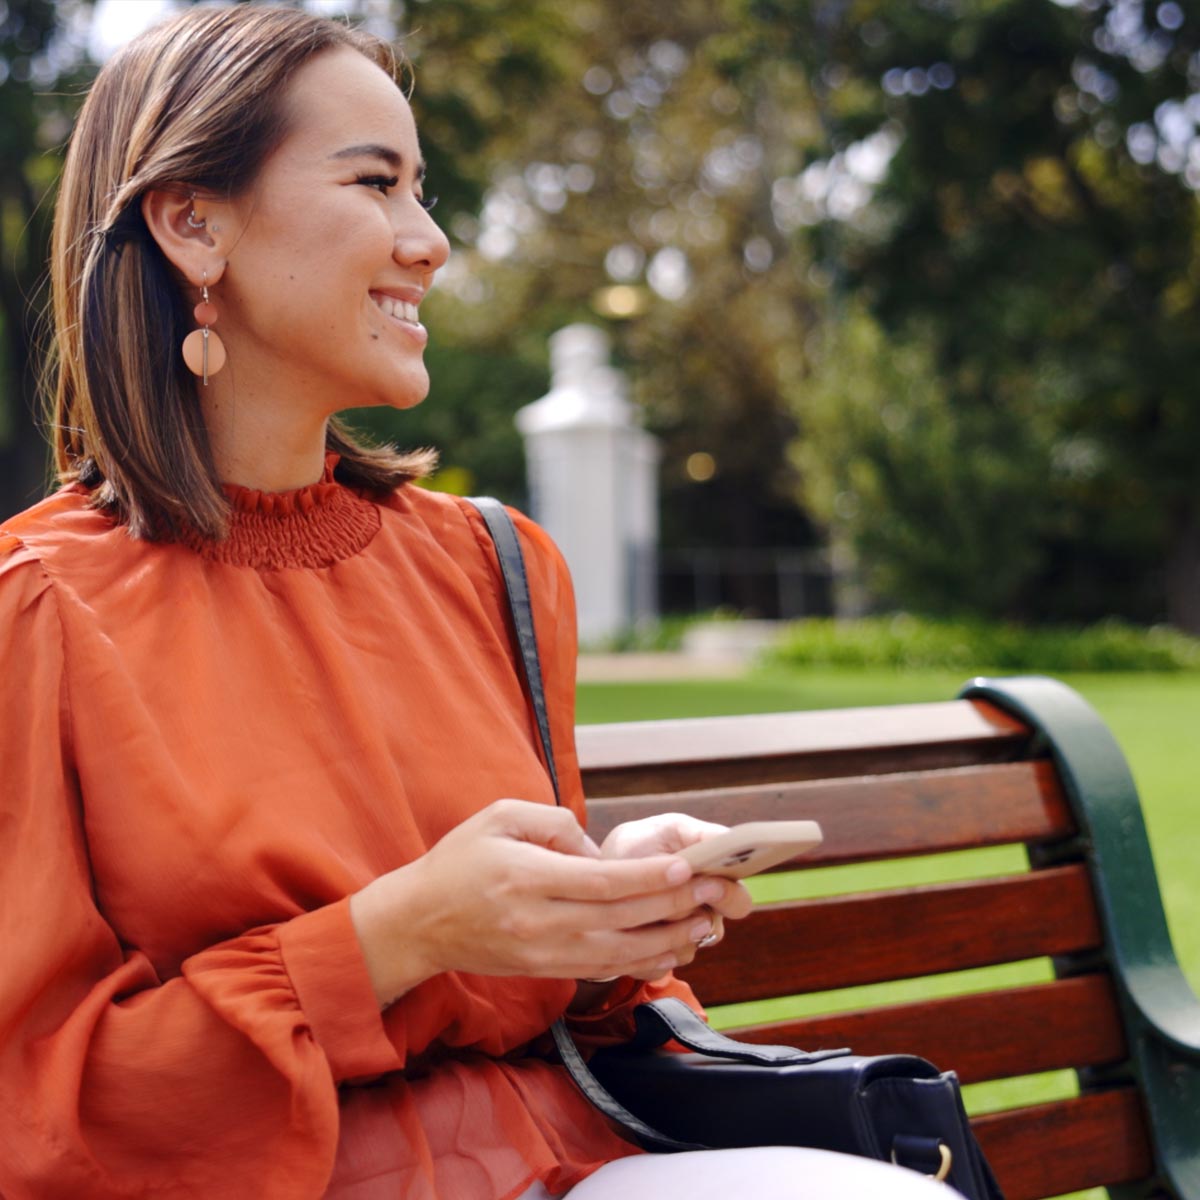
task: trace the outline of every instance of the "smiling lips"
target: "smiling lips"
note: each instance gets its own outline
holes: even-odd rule
[[[418,308],[416,304],[379,293],[372,293],[372,298],[375,303],[387,315],[410,324],[419,325]]]

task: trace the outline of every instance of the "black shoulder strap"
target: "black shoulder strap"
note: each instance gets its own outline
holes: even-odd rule
[[[511,612],[526,684],[534,710],[547,766],[557,801],[561,803],[556,772],[524,559],[513,522],[502,504],[490,497],[472,497],[467,500],[480,512],[495,544]],[[564,1020],[560,1017],[550,1028],[563,1063],[578,1088],[606,1116],[627,1128],[654,1149],[669,1151],[704,1149],[701,1145],[678,1141],[650,1127],[617,1101],[593,1075],[574,1042]]]
[[[551,1031],[561,1059],[573,1081],[582,1093],[601,1113],[639,1139],[646,1148],[661,1152],[673,1152],[703,1150],[710,1148],[704,1144],[681,1141],[663,1133],[643,1121],[617,1100],[594,1075],[574,1041],[564,1021],[561,1017],[552,1024]]]
[[[536,720],[546,766],[557,802],[561,804],[544,688],[537,645],[532,607],[524,558],[514,524],[505,507],[493,497],[469,497],[468,501],[480,512],[495,545],[511,613],[523,675]]]

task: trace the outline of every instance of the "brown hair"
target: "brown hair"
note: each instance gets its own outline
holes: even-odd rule
[[[191,327],[189,305],[142,217],[140,199],[149,190],[173,185],[230,198],[243,194],[287,132],[282,97],[296,71],[321,51],[345,45],[357,50],[396,78],[398,63],[391,46],[367,33],[295,9],[242,5],[191,9],[145,32],[119,51],[100,72],[75,124],[56,206],[52,250],[53,327],[52,428],[58,479],[92,488],[94,505],[107,509],[137,537],[164,537],[190,527],[212,537],[224,536],[230,509],[217,476],[192,377],[182,360],[181,343]],[[360,443],[336,418],[329,423],[327,447],[341,454],[337,478],[373,490],[389,489],[432,470],[436,456],[429,450],[406,454]]]

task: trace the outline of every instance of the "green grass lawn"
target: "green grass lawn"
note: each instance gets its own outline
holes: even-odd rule
[[[1139,790],[1176,951],[1193,987],[1200,993],[1200,876],[1195,867],[1200,840],[1200,675],[1100,674],[1062,677],[1092,704],[1109,725],[1130,762]],[[933,672],[813,669],[795,673],[757,672],[735,680],[584,684],[579,687],[578,720],[583,723],[878,705],[952,699],[965,680],[961,675]],[[1003,847],[902,863],[813,870],[769,877],[755,882],[756,899],[766,900],[803,895],[830,889],[859,890],[1023,869],[1023,855],[1019,848]],[[913,983],[907,981],[794,1000],[735,1006],[712,1013],[716,1024],[736,1024],[875,1003],[898,1002],[916,995],[969,991],[974,986],[995,986],[997,976],[1014,984],[1052,977],[1048,962],[1014,964]],[[968,1087],[967,1103],[974,1112],[1069,1095],[1075,1084],[1070,1072]],[[1101,1200],[1107,1194],[1100,1190],[1080,1195]]]

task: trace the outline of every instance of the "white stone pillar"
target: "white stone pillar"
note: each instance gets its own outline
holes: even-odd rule
[[[566,327],[551,337],[552,384],[549,394],[519,411],[515,421],[524,438],[532,515],[550,533],[564,554],[575,584],[581,641],[586,643],[608,638],[655,614],[658,527],[657,500],[658,442],[638,426],[636,408],[628,399],[624,376],[609,364],[610,340],[602,329],[582,324]]]

